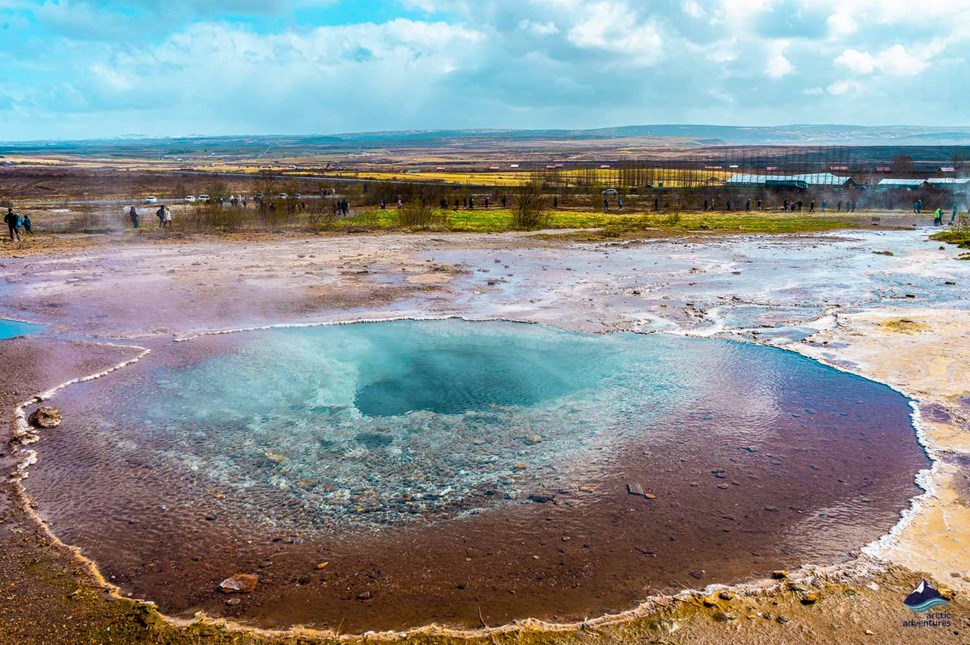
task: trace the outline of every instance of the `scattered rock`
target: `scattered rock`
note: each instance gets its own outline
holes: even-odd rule
[[[237,574],[224,580],[218,586],[219,591],[226,593],[252,593],[255,589],[259,580],[258,576],[250,574]]]
[[[771,578],[781,580],[779,579],[784,579],[788,577],[789,573],[787,570],[775,570],[771,572]]]
[[[801,595],[800,600],[801,604],[806,605],[813,605],[817,602],[819,598],[817,594],[813,592],[806,592]]]
[[[548,503],[553,501],[554,497],[549,495],[537,494],[530,494],[528,500],[538,503]]]
[[[627,483],[627,491],[629,495],[640,496],[644,496],[644,491],[641,485],[636,483]]]
[[[733,600],[733,594],[727,591],[721,591],[718,595],[719,598],[724,601],[728,601]]]
[[[38,428],[49,429],[58,427],[61,423],[62,419],[61,413],[57,408],[48,406],[42,406],[33,411],[28,418],[28,422],[33,426]]]
[[[370,600],[373,596],[372,592],[368,591],[366,591],[361,593],[356,596],[357,600],[366,601],[366,600]]]
[[[541,436],[533,434],[526,437],[525,442],[529,445],[534,445],[538,444],[542,442]]]
[[[777,507],[771,506],[766,506],[765,505],[764,510],[768,512],[777,512],[779,509]]]
[[[315,570],[321,570],[325,568],[329,565],[329,562],[324,561],[317,564],[315,568],[317,569]]]
[[[692,571],[688,574],[692,577],[698,580],[700,580],[704,578],[706,574],[706,571],[702,570],[698,570],[696,571]]]

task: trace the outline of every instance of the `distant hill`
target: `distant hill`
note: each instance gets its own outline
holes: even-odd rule
[[[497,150],[503,148],[543,148],[550,144],[578,148],[586,144],[608,146],[612,143],[645,146],[706,147],[724,145],[756,145],[951,146],[970,146],[970,127],[806,125],[762,126],[757,127],[735,126],[659,124],[583,130],[505,130],[501,129],[427,130],[351,133],[324,135],[140,138],[136,136],[80,141],[45,141],[0,143],[0,154],[59,154],[107,156],[146,155],[168,156],[210,154],[244,154],[259,158],[263,152],[302,154],[329,154],[352,151],[434,148],[473,148]]]

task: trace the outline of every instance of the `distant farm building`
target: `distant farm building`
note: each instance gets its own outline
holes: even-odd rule
[[[813,173],[809,174],[781,175],[735,174],[728,178],[724,184],[728,187],[742,187],[746,188],[755,187],[808,190],[809,188],[826,187],[841,187],[854,184],[853,178],[835,175],[831,173]]]
[[[927,185],[939,187],[961,187],[970,185],[970,178],[965,178],[947,177],[945,178],[931,178],[927,180]]]
[[[896,189],[903,189],[916,190],[922,187],[926,184],[926,180],[922,179],[888,178],[884,178],[879,181],[876,187],[879,189],[889,190]]]

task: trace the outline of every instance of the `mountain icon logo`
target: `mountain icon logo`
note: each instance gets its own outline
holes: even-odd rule
[[[936,607],[947,604],[949,602],[941,596],[939,592],[924,579],[920,583],[916,588],[903,602],[912,611],[918,613],[926,612]]]

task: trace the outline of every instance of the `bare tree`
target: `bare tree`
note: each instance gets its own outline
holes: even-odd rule
[[[533,180],[521,187],[515,197],[515,202],[512,211],[513,228],[528,230],[544,227],[548,222],[548,204],[540,181]]]

